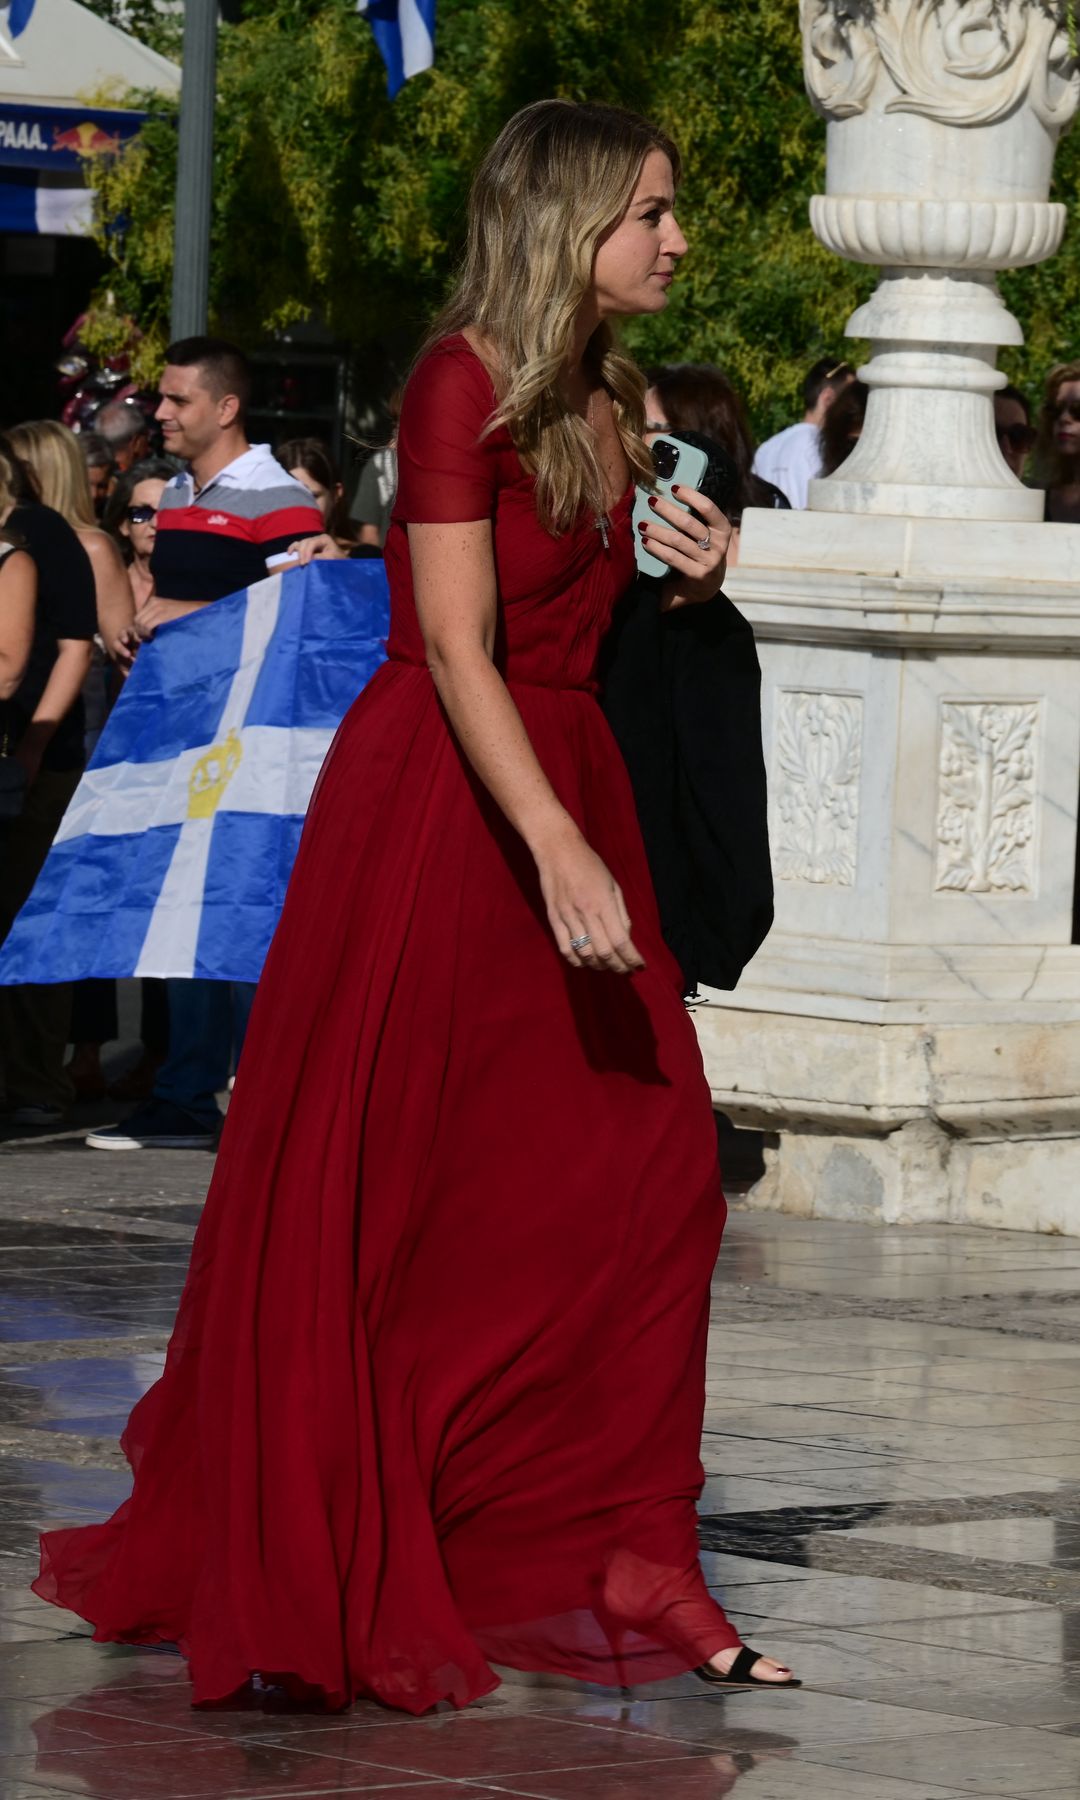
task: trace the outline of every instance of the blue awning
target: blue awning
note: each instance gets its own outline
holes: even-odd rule
[[[115,154],[136,135],[147,115],[142,112],[89,107],[33,106],[0,101],[0,231],[21,234],[89,236],[92,228],[93,196],[84,178],[88,159],[101,154]]]
[[[135,136],[146,118],[146,113],[89,107],[24,105],[0,100],[0,170],[15,168],[55,171],[80,171],[87,156],[116,153]]]
[[[178,89],[180,72],[175,66],[73,0],[0,0],[0,43],[7,47],[0,73],[0,197],[0,231],[20,234],[88,236],[92,229],[94,196],[86,180],[93,157],[117,155],[136,136],[147,115],[140,111],[88,104],[75,97],[83,91],[118,92]]]

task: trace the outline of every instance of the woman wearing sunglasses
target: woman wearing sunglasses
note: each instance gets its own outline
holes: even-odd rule
[[[1045,519],[1054,522],[1080,523],[1080,360],[1055,367],[1048,376],[1038,432],[1036,462],[1039,484],[1046,488]]]
[[[155,542],[157,511],[164,488],[177,472],[177,466],[169,460],[157,458],[139,462],[119,477],[105,512],[104,524],[117,541],[125,559],[136,615],[154,595],[154,580],[149,566]]]
[[[149,566],[155,542],[157,513],[162,493],[181,465],[173,458],[146,458],[118,476],[104,513],[103,523],[118,545],[126,565],[136,616],[154,596],[154,579]],[[140,1057],[136,1063],[108,1085],[109,1096],[125,1102],[147,1099],[168,1047],[167,995],[165,982],[143,978],[141,985]],[[104,1076],[98,1063],[98,1074],[104,1088]],[[133,636],[132,647],[138,649]]]
[[[1031,410],[1027,398],[1020,389],[1010,385],[996,391],[993,401],[996,437],[1000,451],[1011,472],[1022,482],[1025,478],[1027,464],[1038,435],[1031,422]]]

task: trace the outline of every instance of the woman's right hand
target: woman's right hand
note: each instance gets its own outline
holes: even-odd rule
[[[645,967],[644,961],[631,940],[631,924],[621,890],[600,858],[569,820],[565,828],[534,852],[549,920],[562,956],[573,966],[631,974]],[[589,941],[575,950],[572,941],[584,937]]]
[[[104,646],[107,654],[119,673],[125,677],[131,672],[136,654],[140,646],[140,641],[134,624],[126,627],[114,637],[111,643],[106,638]]]

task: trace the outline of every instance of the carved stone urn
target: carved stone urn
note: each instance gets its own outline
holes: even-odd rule
[[[1063,12],[1055,0],[801,0],[805,77],[811,102],[828,121],[827,192],[811,204],[811,224],[820,241],[842,257],[882,266],[882,280],[871,301],[852,316],[847,333],[872,340],[873,357],[862,374],[872,389],[862,441],[836,478],[811,490],[813,508],[937,517],[1038,519],[1041,500],[1018,483],[1000,456],[993,429],[992,393],[1005,380],[995,369],[996,346],[1021,343],[1020,327],[999,299],[994,272],[1042,261],[1060,247],[1066,207],[1048,200],[1055,145],[1076,112],[1080,89]]]
[[[872,340],[866,430],[836,476],[812,484],[809,511],[744,513],[739,561],[726,590],[752,621],[759,642],[777,924],[734,994],[707,994],[696,1016],[715,1103],[737,1123],[767,1131],[767,1172],[747,1204],[827,1217],[974,1222],[1080,1233],[1080,947],[1073,942],[1080,754],[1080,528],[1041,522],[1042,496],[1018,484],[999,456],[992,423],[996,346],[1020,337],[995,288],[995,271],[1051,255],[1063,233],[1063,207],[1047,201],[1055,142],[1077,108],[1078,82],[1060,13],[1044,0],[800,0],[808,89],[828,121],[828,193],[813,200],[812,227],[837,254],[882,264],[881,285],[848,329]]]

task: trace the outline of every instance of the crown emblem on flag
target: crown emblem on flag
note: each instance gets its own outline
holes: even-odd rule
[[[243,752],[241,742],[235,731],[231,729],[224,742],[213,746],[194,764],[189,780],[188,793],[188,819],[209,819],[213,817],[242,758]]]

